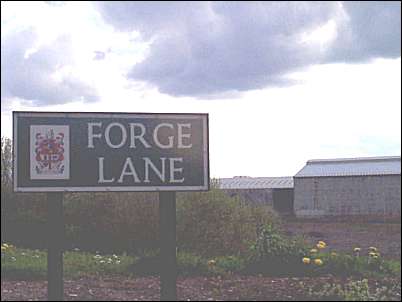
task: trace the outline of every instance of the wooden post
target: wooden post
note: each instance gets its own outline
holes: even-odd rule
[[[48,295],[48,301],[63,301],[64,296],[63,275],[63,255],[64,233],[63,204],[63,192],[52,192],[47,194],[48,218],[48,242],[47,265]]]
[[[176,192],[159,192],[159,204],[160,226],[160,289],[161,301],[177,301],[176,285],[177,275],[176,252]]]

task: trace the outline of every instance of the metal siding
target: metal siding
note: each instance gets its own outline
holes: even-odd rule
[[[377,157],[375,158],[357,158],[345,159],[323,160],[310,160],[294,177],[307,177],[330,176],[352,176],[375,175],[401,175],[401,164],[400,157]]]
[[[305,178],[295,178],[295,213],[299,216],[341,215],[365,215],[388,216],[401,216],[401,175],[393,176],[367,176],[345,177],[327,177]],[[314,180],[317,184],[316,193],[318,204],[314,209]]]
[[[296,215],[305,216],[315,216],[314,214],[317,209],[314,208],[314,178],[294,178],[294,210]]]
[[[219,188],[224,189],[262,189],[285,188],[293,188],[293,177],[235,177],[233,178],[222,178],[218,180]]]

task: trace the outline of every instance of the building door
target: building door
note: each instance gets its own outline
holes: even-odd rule
[[[294,214],[294,189],[274,189],[273,192],[273,202],[274,210],[281,214],[292,215]]]

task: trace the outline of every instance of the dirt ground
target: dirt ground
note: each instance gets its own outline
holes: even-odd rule
[[[308,300],[300,286],[300,281],[309,286],[321,286],[326,283],[344,283],[349,280],[329,277],[313,278],[275,278],[251,276],[238,276],[234,275],[222,279],[217,277],[209,278],[201,277],[179,278],[177,282],[177,290],[178,300],[185,301],[213,301],[218,300],[235,301],[297,301]],[[140,300],[155,301],[160,299],[159,278],[153,277],[129,279],[121,277],[111,278],[88,278],[71,281],[67,279],[64,284],[65,301],[90,301],[136,301]],[[1,300],[15,301],[20,300],[30,301],[47,300],[47,281],[33,281],[29,282],[23,281],[14,282],[8,281],[1,281]],[[382,284],[377,280],[370,283],[376,282],[378,286]]]
[[[307,240],[313,244],[318,240],[322,240],[326,242],[329,250],[333,250],[347,252],[351,253],[355,247],[359,247],[363,250],[373,246],[378,248],[382,256],[388,259],[401,259],[401,223],[378,223],[356,222],[327,222],[317,221],[313,222],[299,221],[288,221],[283,224],[283,228],[288,235],[304,235]]]
[[[178,299],[183,301],[240,300],[246,301],[255,300],[263,301],[270,300],[308,300],[300,286],[300,282],[315,286],[329,282],[346,283],[346,279],[329,277],[311,278],[274,278],[258,276],[246,276],[233,275],[222,278],[216,277],[199,277],[179,278],[177,283]],[[363,249],[374,246],[379,249],[383,257],[397,259],[401,259],[401,224],[367,223],[321,222],[292,221],[288,220],[283,226],[284,231],[289,235],[302,235],[313,244],[318,240],[324,240],[327,244],[329,250],[351,252],[357,245]],[[158,277],[148,277],[131,279],[126,277],[118,277],[102,278],[89,277],[76,280],[65,280],[64,284],[65,290],[65,300],[112,300],[116,301],[133,300],[159,300],[160,285]],[[47,300],[47,281],[15,281],[1,280],[1,300]],[[371,280],[371,282],[383,282]]]

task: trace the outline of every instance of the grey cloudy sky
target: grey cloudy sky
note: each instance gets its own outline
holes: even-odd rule
[[[125,74],[130,80],[147,82],[157,88],[160,92],[176,96],[193,96],[205,98],[272,86],[292,85],[292,81],[286,76],[291,72],[316,64],[336,62],[358,62],[380,57],[387,58],[396,58],[400,56],[401,32],[401,19],[400,2],[341,3],[337,2],[142,2],[114,2],[97,2],[94,6],[106,23],[121,31],[138,31],[142,40],[150,45],[145,59],[140,62],[126,62],[131,69]],[[72,41],[68,34],[53,40],[51,44],[38,46],[36,50],[29,54],[37,43],[35,28],[19,28],[2,34],[1,49],[1,64],[2,80],[2,103],[6,104],[6,98],[15,97],[35,105],[64,103],[76,100],[95,101],[99,99],[98,93],[89,81],[83,81],[70,72],[64,72],[60,79],[53,75],[64,66],[73,65]],[[303,38],[318,27],[336,26],[337,32],[327,32],[330,37],[325,46],[320,47]],[[106,53],[94,48],[94,59],[101,60],[105,58]]]
[[[401,38],[401,15],[399,2],[342,3],[330,2],[227,2],[167,3],[99,2],[98,7],[106,21],[122,30],[139,30],[145,39],[153,39],[149,55],[144,61],[135,65],[127,76],[135,80],[141,80],[154,84],[162,92],[174,95],[204,96],[233,90],[240,91],[271,86],[291,84],[286,75],[291,71],[317,63],[346,62],[362,61],[378,57],[399,57]],[[314,44],[303,42],[302,35],[333,20],[339,27],[339,32],[325,49],[321,49]]]
[[[7,102],[6,98],[17,97],[24,102],[31,103],[38,106],[49,104],[57,104],[64,103],[83,98],[87,101],[97,101],[98,98],[94,89],[87,84],[83,83],[72,74],[67,74],[57,81],[53,76],[57,70],[72,63],[74,59],[72,53],[70,36],[60,36],[50,45],[45,45],[29,55],[29,51],[33,49],[35,45],[37,37],[34,29],[28,28],[16,33],[12,35],[2,36],[1,47],[1,90],[2,104]]]
[[[145,2],[137,1],[71,2],[1,1],[1,134],[12,137],[12,110],[136,112],[195,112],[210,113],[210,129],[211,175],[225,177],[236,175],[265,176],[293,175],[308,159],[321,158],[398,155],[401,147],[401,2]]]

